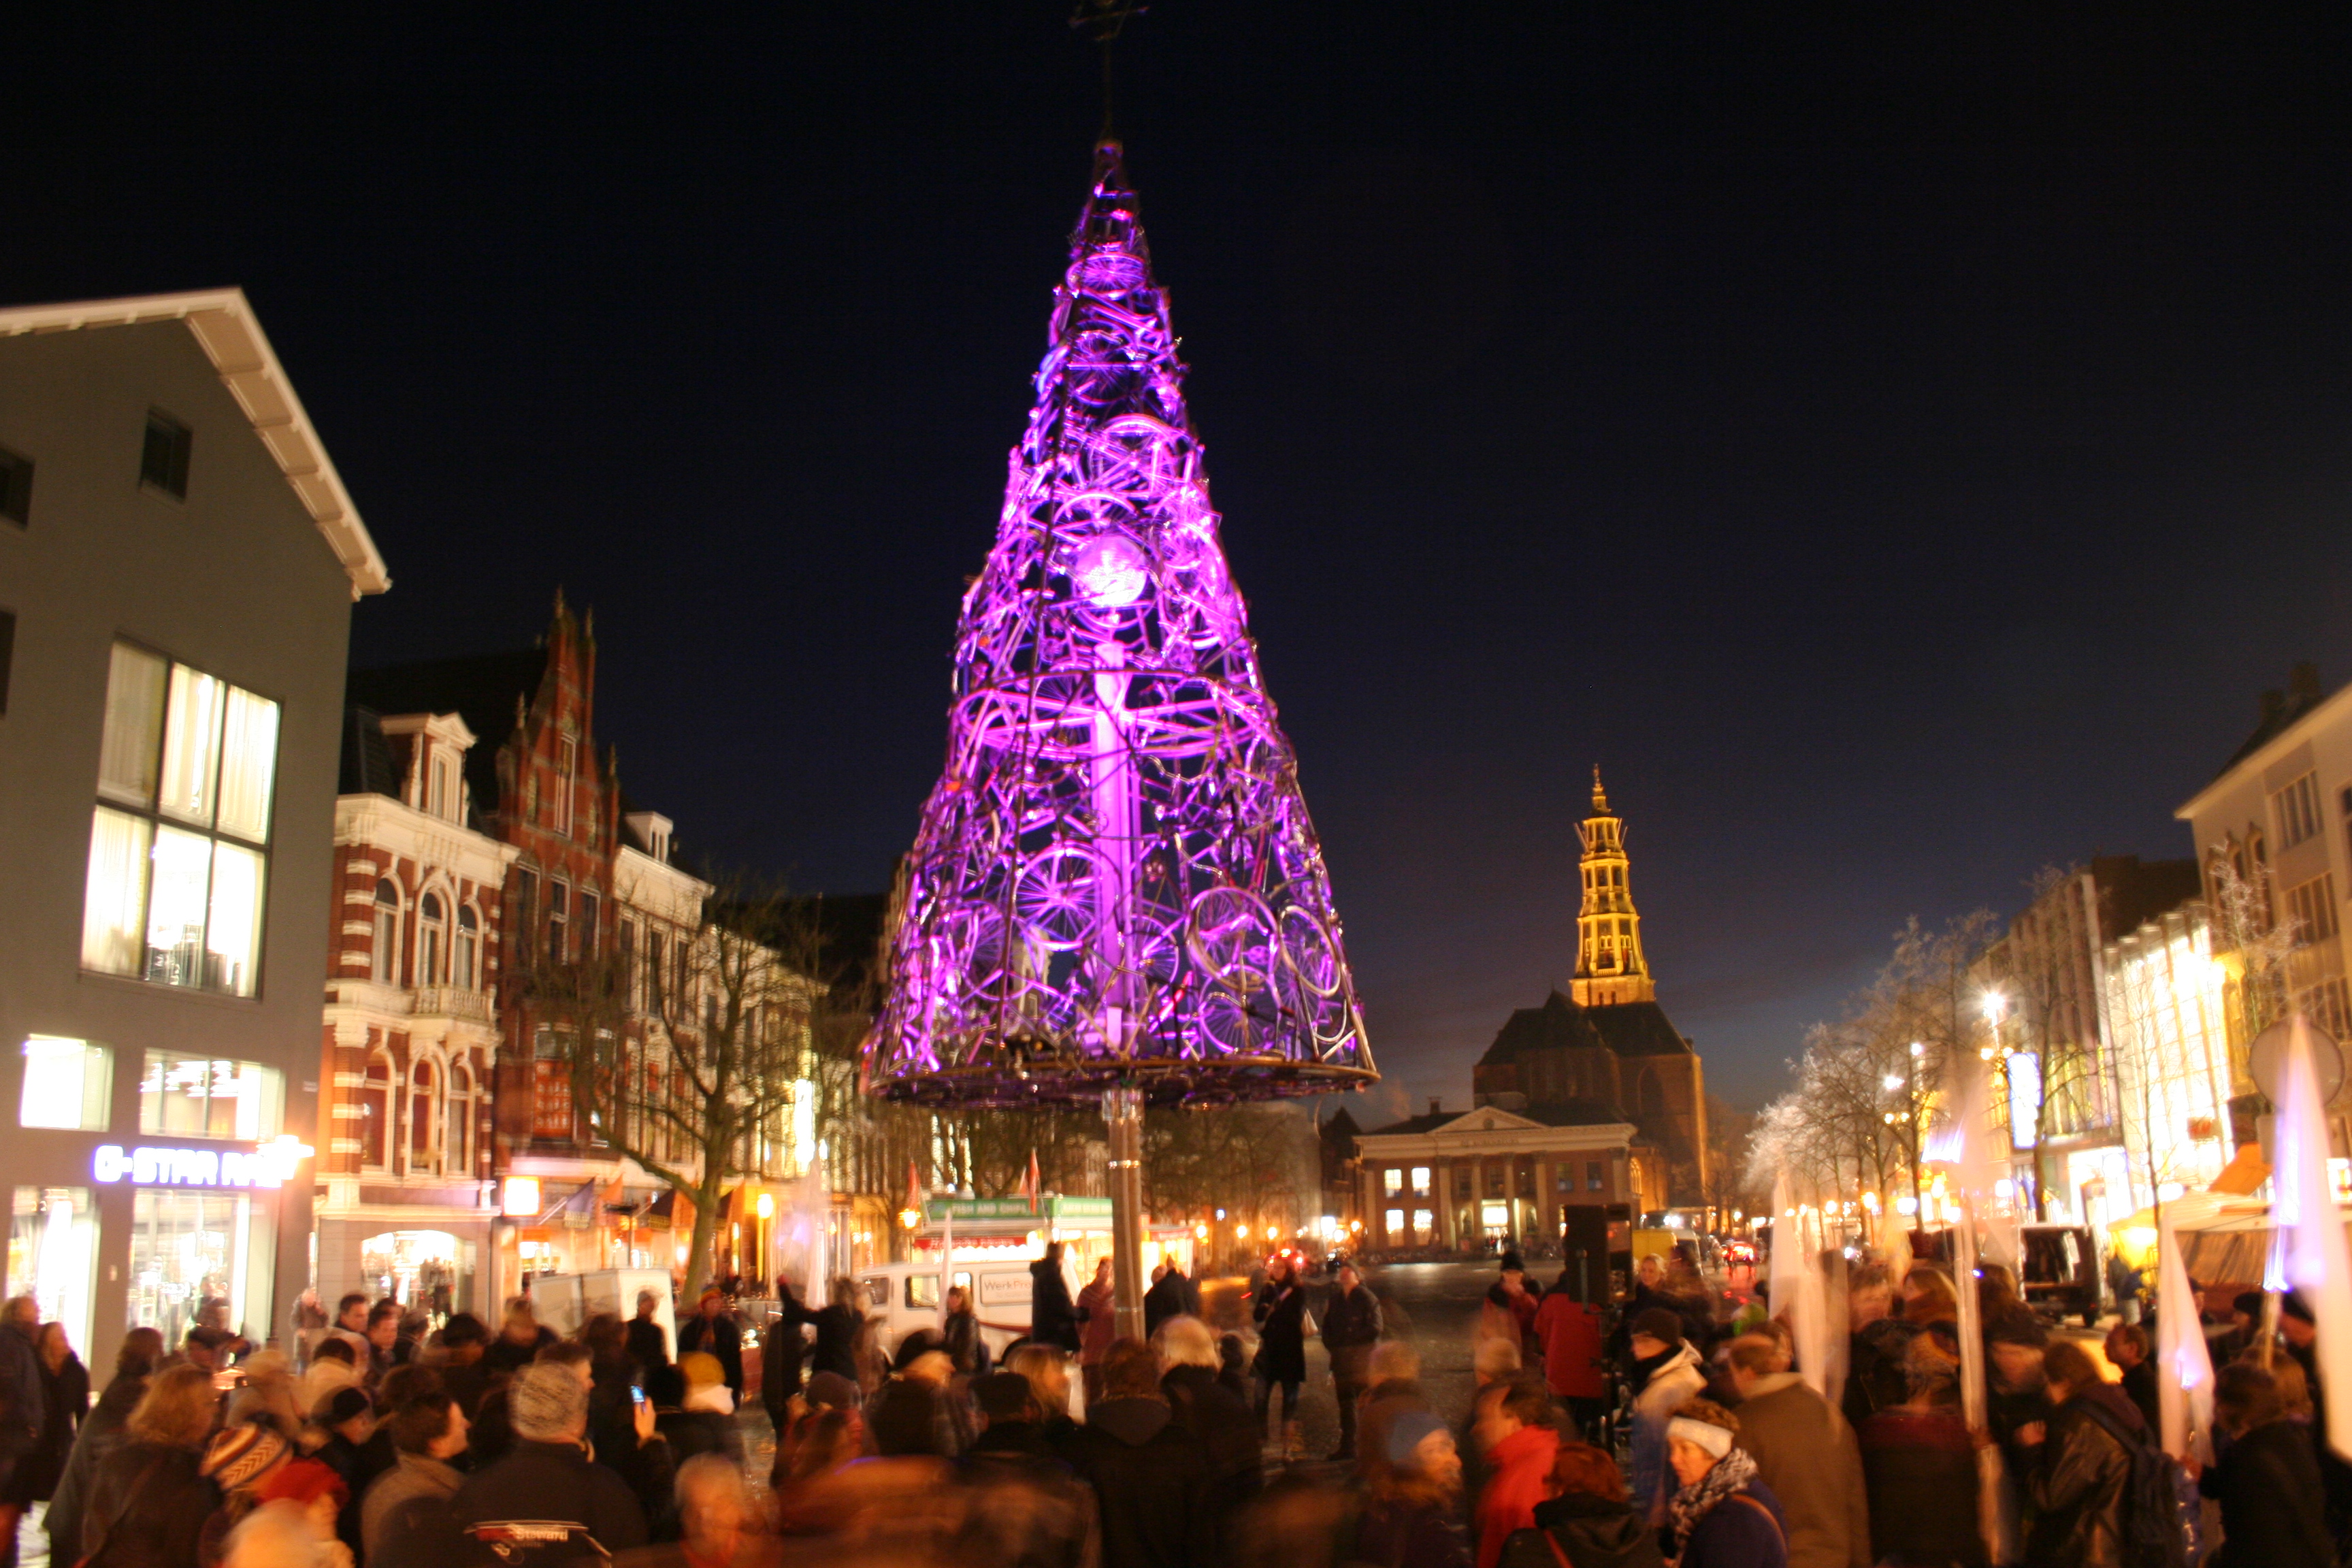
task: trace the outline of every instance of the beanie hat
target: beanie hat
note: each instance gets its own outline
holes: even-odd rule
[[[519,1371],[509,1388],[509,1418],[517,1437],[531,1441],[565,1442],[578,1437],[584,1426],[589,1392],[572,1367],[551,1363],[535,1363]]]
[[[689,1388],[716,1384],[724,1382],[723,1367],[715,1356],[704,1352],[690,1352],[678,1358],[677,1366]]]
[[[1391,1466],[1404,1468],[1412,1467],[1415,1451],[1422,1441],[1432,1434],[1448,1432],[1444,1423],[1429,1411],[1416,1409],[1401,1413],[1390,1423],[1385,1440],[1385,1458]]]
[[[287,1458],[290,1447],[280,1435],[264,1426],[242,1424],[226,1427],[214,1436],[200,1464],[200,1473],[213,1480],[226,1494],[249,1488]]]
[[[373,1407],[367,1393],[355,1385],[345,1384],[322,1396],[313,1407],[312,1417],[320,1425],[332,1428],[366,1413]]]
[[[1629,1334],[1650,1337],[1670,1346],[1677,1344],[1684,1339],[1684,1323],[1682,1318],[1669,1308],[1652,1307],[1634,1316]]]
[[[333,1496],[339,1508],[349,1501],[349,1489],[343,1479],[326,1464],[317,1459],[302,1458],[284,1464],[267,1476],[254,1490],[258,1502],[284,1500],[306,1506],[322,1497]]]

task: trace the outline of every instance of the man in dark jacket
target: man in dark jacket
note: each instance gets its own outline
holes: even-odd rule
[[[1159,1360],[1149,1345],[1128,1338],[1114,1342],[1101,1363],[1104,1398],[1087,1412],[1088,1418],[1074,1447],[1077,1468],[1094,1487],[1100,1513],[1102,1568],[1204,1568],[1214,1560],[1214,1536],[1208,1500],[1212,1478],[1209,1458],[1199,1439],[1176,1424],[1160,1384]]]
[[[62,1477],[43,1521],[51,1542],[50,1562],[54,1564],[72,1564],[82,1556],[83,1500],[99,1466],[123,1440],[123,1425],[147,1390],[154,1368],[164,1357],[164,1344],[159,1330],[144,1327],[130,1330],[118,1351],[115,1375],[79,1427]]]
[[[1334,1460],[1351,1460],[1356,1454],[1357,1403],[1370,1381],[1369,1372],[1371,1352],[1383,1331],[1380,1300],[1361,1283],[1360,1274],[1353,1264],[1342,1264],[1336,1274],[1335,1287],[1326,1305],[1320,1331],[1329,1359],[1339,1407],[1339,1439]]]
[[[696,1315],[679,1326],[677,1332],[677,1353],[680,1358],[696,1352],[711,1354],[719,1362],[726,1384],[740,1405],[745,1384],[740,1328],[726,1312],[726,1300],[716,1287],[706,1287],[699,1297]]]
[[[1156,1335],[1161,1324],[1174,1316],[1190,1316],[1197,1318],[1201,1315],[1199,1288],[1184,1272],[1177,1260],[1171,1258],[1161,1277],[1150,1286],[1144,1297],[1145,1327],[1147,1338]]]
[[[1216,1536],[1215,1555],[1222,1562],[1231,1554],[1224,1550],[1234,1518],[1259,1494],[1264,1479],[1258,1424],[1247,1402],[1219,1381],[1220,1358],[1216,1337],[1197,1317],[1181,1316],[1169,1320],[1154,1342],[1163,1371],[1160,1386],[1171,1407],[1175,1424],[1199,1440],[1210,1462],[1210,1509]]]
[[[452,1501],[452,1513],[467,1536],[495,1551],[507,1568],[548,1568],[644,1544],[648,1536],[644,1513],[630,1488],[616,1473],[589,1460],[583,1443],[588,1425],[588,1387],[571,1367],[542,1362],[520,1370],[508,1392],[515,1441],[508,1455],[469,1478]],[[640,1438],[646,1436],[652,1422],[651,1405],[641,1406]]]
[[[47,1394],[35,1342],[39,1327],[38,1306],[33,1296],[17,1296],[5,1303],[5,1327],[0,1327],[0,1563],[13,1568],[16,1559],[17,1523],[23,1510],[23,1503],[7,1500],[23,1496],[15,1473],[18,1466],[30,1463],[47,1414]]]
[[[656,1316],[660,1299],[654,1290],[639,1290],[635,1303],[635,1314],[626,1325],[626,1352],[642,1373],[648,1373],[657,1367],[671,1364],[667,1334]]]
[[[1076,1353],[1080,1348],[1079,1312],[1072,1300],[1063,1270],[1063,1243],[1047,1242],[1045,1256],[1028,1265],[1033,1282],[1029,1338]]]
[[[776,1282],[780,1311],[764,1331],[761,1343],[761,1402],[776,1432],[786,1430],[788,1404],[803,1388],[807,1344],[802,1327],[814,1322],[816,1316],[799,1299],[790,1280],[780,1277]]]
[[[2134,1455],[2147,1437],[2137,1413],[2121,1391],[2105,1383],[2085,1351],[2070,1340],[2061,1340],[2045,1348],[2043,1372],[2051,1413],[2045,1424],[2031,1424],[2015,1434],[2017,1441],[2039,1451],[2039,1463],[2031,1470],[2026,1489],[2035,1515],[2024,1546],[2026,1563],[2102,1566],[2131,1561],[2126,1510],[2130,1506]]]
[[[1006,1371],[973,1378],[970,1392],[983,1427],[960,1462],[960,1472],[970,1487],[961,1531],[949,1561],[1025,1564],[1034,1568],[1077,1568],[1087,1561],[1095,1531],[1095,1505],[1091,1496],[1045,1439],[1038,1420],[1034,1394],[1025,1377]]]

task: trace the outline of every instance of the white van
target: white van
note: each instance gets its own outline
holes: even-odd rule
[[[899,1262],[861,1270],[856,1277],[867,1310],[883,1319],[877,1330],[884,1352],[892,1353],[908,1332],[941,1326],[940,1270],[936,1262]],[[1029,1331],[1033,1283],[1026,1257],[1009,1257],[1000,1261],[965,1261],[955,1266],[951,1281],[973,1291],[975,1314],[992,1357],[1001,1358],[1008,1345]]]

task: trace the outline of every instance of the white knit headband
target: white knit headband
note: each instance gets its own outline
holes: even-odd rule
[[[1717,1459],[1724,1458],[1732,1446],[1733,1435],[1725,1428],[1693,1418],[1676,1416],[1670,1421],[1667,1430],[1668,1439],[1685,1441],[1704,1450]]]

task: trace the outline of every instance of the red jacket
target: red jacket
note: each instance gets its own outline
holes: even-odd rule
[[[1601,1308],[1575,1301],[1564,1291],[1556,1291],[1544,1298],[1535,1319],[1535,1331],[1542,1351],[1546,1378],[1553,1394],[1561,1397],[1606,1397],[1605,1375],[1596,1363],[1603,1354]]]
[[[1534,1508],[1552,1496],[1550,1477],[1559,1444],[1559,1433],[1548,1427],[1525,1426],[1496,1443],[1485,1456],[1490,1476],[1480,1496],[1476,1513],[1477,1568],[1497,1568],[1507,1538],[1515,1530],[1534,1528]]]

